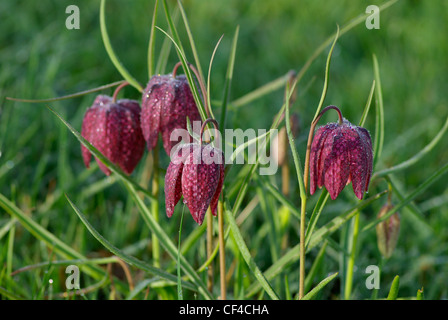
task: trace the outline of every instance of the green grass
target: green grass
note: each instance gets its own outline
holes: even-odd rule
[[[353,124],[362,120],[377,144],[376,174],[365,201],[357,202],[349,184],[335,202],[319,192],[307,198],[306,277],[306,299],[345,299],[346,281],[350,281],[350,299],[416,298],[419,289],[424,299],[447,299],[448,259],[446,248],[448,229],[448,194],[446,182],[448,140],[445,132],[448,113],[446,59],[448,47],[443,29],[448,17],[448,3],[399,0],[382,12],[379,30],[367,30],[362,20],[350,29],[343,28],[365,12],[366,3],[347,1],[309,1],[298,4],[294,0],[216,1],[189,0],[183,2],[183,9],[171,17],[187,61],[201,64],[201,70],[210,88],[210,99],[213,113],[225,128],[270,128],[277,113],[284,107],[285,87],[289,70],[304,71],[297,86],[297,99],[288,109],[300,115],[302,130],[293,141],[299,160],[289,156],[291,192],[286,196],[281,193],[281,173],[271,176],[259,176],[255,166],[233,165],[225,181],[225,213],[227,298],[296,298],[299,288],[299,233],[301,196],[295,165],[304,163],[308,131],[322,96],[328,52],[338,25],[342,30],[333,50],[324,105],[336,104]],[[163,191],[158,194],[159,221],[153,219],[151,170],[152,154],[147,152],[131,177],[125,180],[119,173],[106,178],[95,163],[90,170],[84,167],[78,139],[66,126],[80,132],[83,114],[97,93],[44,103],[16,102],[4,98],[43,99],[64,96],[122,80],[124,76],[137,81],[121,91],[120,96],[140,100],[139,86],[147,85],[149,69],[167,73],[179,60],[175,47],[160,29],[172,34],[162,0],[158,5],[156,25],[151,27],[155,1],[108,0],[104,9],[110,45],[124,69],[117,70],[104,45],[101,30],[99,1],[77,1],[81,18],[81,30],[67,30],[65,9],[71,1],[0,1],[0,62],[0,299],[177,299],[180,285],[183,299],[217,298],[220,294],[218,253],[207,267],[206,226],[197,227],[185,208],[179,245],[182,205],[178,205],[172,218],[166,218]],[[382,260],[377,248],[375,230],[376,216],[386,199],[383,192],[391,184],[392,200],[401,213],[401,229],[396,251],[386,262]],[[71,264],[80,265],[82,295],[67,296],[65,268]],[[365,288],[368,265],[379,265],[381,269],[380,289],[376,292]],[[160,151],[159,185],[163,188],[163,178],[170,159]],[[155,263],[152,248],[154,234],[160,242],[160,267]],[[208,268],[213,268],[215,281],[211,293],[205,288]],[[321,119],[320,124],[337,119],[330,111]],[[167,1],[170,14],[175,11],[176,1]],[[48,110],[46,104],[65,120],[66,124]],[[218,222],[214,219],[214,234],[217,240]],[[112,95],[113,89],[108,88],[101,92]],[[353,231],[358,230],[354,247]],[[353,219],[359,213],[358,227]],[[120,264],[114,254],[127,264]],[[132,281],[125,275],[128,268]]]

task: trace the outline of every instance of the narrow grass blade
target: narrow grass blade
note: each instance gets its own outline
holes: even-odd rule
[[[377,165],[378,160],[381,156],[382,151],[383,147],[384,135],[384,111],[382,93],[381,85],[379,68],[377,59],[375,54],[373,56],[373,62],[374,72],[376,87],[376,121],[375,128],[374,147],[373,145],[374,152],[374,156],[373,163],[375,168],[376,163]]]
[[[359,122],[359,126],[362,127],[363,127],[365,122],[367,118],[368,113],[370,109],[371,103],[375,89],[376,82],[373,80],[371,88],[366,105],[364,109],[363,113]]]
[[[147,225],[156,236],[161,244],[172,258],[176,260],[180,255],[180,261],[183,271],[189,276],[192,281],[198,288],[199,292],[207,299],[213,299],[213,295],[208,291],[205,285],[193,268],[189,263],[178,251],[176,247],[169,236],[157,222],[141,198],[139,197],[134,185],[124,180],[125,185],[131,196],[134,201],[139,209],[141,216]]]
[[[207,116],[203,102],[199,95],[198,90],[196,83],[193,79],[192,73],[188,65],[188,61],[186,58],[181,45],[176,42],[168,33],[161,28],[157,27],[167,37],[172,41],[175,47],[181,62],[192,93],[199,112],[203,121],[207,120]]]
[[[337,26],[337,30],[332,44],[329,51],[327,58],[325,71],[325,75],[324,84],[320,100],[314,116],[313,121],[316,119],[320,112],[324,102],[327,93],[329,80],[329,72],[331,61],[332,54],[340,32],[339,26]]]
[[[170,281],[177,284],[177,277],[164,271],[160,269],[147,264],[140,260],[132,256],[127,255],[123,251],[119,249],[114,246],[97,231],[88,221],[85,216],[70,199],[66,194],[66,198],[69,203],[81,221],[92,235],[107,249],[112,253],[121,259],[129,264],[137,267],[140,269],[148,272]],[[183,285],[191,290],[197,290],[196,286],[195,286],[190,283],[184,282]]]
[[[333,274],[324,279],[314,288],[303,297],[302,300],[310,300],[320,291],[330,282],[339,274],[337,272]]]
[[[145,194],[149,199],[154,199],[153,195],[149,191],[142,187],[136,182],[131,178],[124,173],[119,167],[112,163],[100,152],[92,145],[85,139],[82,136],[79,132],[75,129],[54,110],[48,106],[47,107],[52,113],[58,117],[58,118],[73,134],[91,153],[103,163],[113,172],[120,178],[125,181],[135,186],[137,190]]]
[[[433,150],[435,146],[441,139],[446,132],[448,128],[448,117],[443,126],[438,133],[428,145],[427,145],[415,155],[409,159],[401,163],[390,168],[385,169],[375,173],[372,179],[375,179],[393,173],[403,170],[408,168],[420,160],[432,150]]]
[[[22,297],[18,295],[15,293],[13,293],[4,288],[0,286],[0,295],[1,295],[9,299],[10,300],[29,300],[24,297]]]
[[[305,248],[307,248],[312,235],[314,231],[316,225],[321,213],[327,202],[329,198],[329,194],[327,190],[324,188],[321,193],[320,197],[315,205],[312,213],[309,220],[306,232],[305,241]]]
[[[105,8],[106,0],[101,0],[100,9],[100,22],[101,34],[104,45],[109,57],[116,68],[126,81],[127,81],[138,90],[141,92],[144,91],[142,87],[135,78],[130,75],[130,74],[120,61],[115,53],[111,44],[109,36],[107,32],[105,16]]]
[[[178,0],[177,3],[181,14],[190,44],[196,67],[198,71],[200,76],[203,78],[203,74],[202,69],[197,51],[194,40],[188,20],[187,15],[182,4],[182,1]]]
[[[278,300],[279,298],[268,281],[263,274],[256,264],[250,253],[248,248],[240,231],[237,225],[234,217],[231,211],[224,208],[226,215],[227,221],[230,227],[233,236],[237,244],[239,250],[242,256],[247,264],[249,268],[252,272],[260,285],[266,292],[270,297],[271,299]]]
[[[221,116],[219,126],[221,130],[225,130],[225,126],[227,107],[228,101],[230,93],[231,83],[232,83],[236,52],[237,45],[239,32],[239,26],[237,26],[233,39],[228,62],[224,87],[224,91],[221,108]]]
[[[334,218],[324,226],[316,230],[312,235],[308,243],[307,252],[309,251],[323,241],[330,235],[339,229],[357,213],[361,210],[387,193],[387,191],[384,191],[364,200],[359,203],[358,204],[342,214]],[[266,279],[270,280],[285,270],[286,267],[299,259],[300,249],[299,244],[290,249],[277,261],[270,266],[264,273]],[[248,288],[246,296],[249,297],[257,293],[260,289],[259,283],[254,283]]]
[[[180,224],[179,229],[178,248],[177,268],[177,284],[178,300],[183,300],[182,284],[181,277],[181,266],[180,262],[181,252],[181,234],[183,221],[185,205],[184,204],[181,216]]]
[[[54,102],[69,99],[75,98],[92,93],[104,90],[110,88],[115,87],[126,82],[123,80],[104,85],[96,88],[83,91],[63,96],[59,97],[44,99],[24,99],[18,98],[8,97],[4,98],[8,100],[28,103],[43,103]]]
[[[72,247],[68,245],[44,228],[23,212],[4,196],[5,195],[0,194],[0,206],[9,214],[17,219],[20,224],[32,234],[37,239],[44,242],[51,249],[63,257],[69,259],[78,259],[87,260],[87,258],[76,251]],[[84,271],[88,274],[97,279],[103,278],[105,271],[99,267],[92,265],[85,265]]]
[[[168,62],[172,46],[172,42],[168,37],[164,37],[162,45],[159,54],[156,67],[155,70],[155,74],[165,74],[166,72],[166,66]],[[179,9],[176,5],[176,7],[171,15],[170,13],[170,17],[172,17],[172,22],[175,26],[179,18]]]
[[[266,179],[261,176],[257,178],[261,179],[263,187],[265,187],[269,193],[271,193],[277,200],[288,208],[293,215],[295,215],[300,221],[300,213],[298,209],[297,211],[297,206],[295,205],[288,199],[270,182]]]
[[[439,169],[432,175],[422,183],[410,194],[404,199],[390,210],[383,216],[379,219],[376,219],[372,222],[365,226],[361,231],[364,232],[374,227],[379,223],[389,218],[393,214],[398,211],[402,208],[410,203],[413,199],[439,179],[446,173],[448,172],[448,162],[444,166]]]
[[[313,263],[310,269],[307,274],[305,281],[305,292],[308,292],[310,289],[316,275],[323,262],[328,242],[326,240],[322,246],[313,262]]]
[[[398,296],[399,286],[399,277],[400,276],[396,275],[391,285],[391,287],[389,293],[387,297],[387,300],[396,300]]]
[[[290,78],[290,72],[276,79],[271,81],[260,87],[235,100],[230,102],[230,108],[238,108],[248,104],[253,101],[262,97],[268,94],[284,87],[286,83]]]
[[[158,10],[158,6],[159,0],[156,0],[155,2],[152,19],[150,31],[150,36],[148,46],[148,52],[147,56],[148,64],[148,78],[151,78],[154,73],[154,58],[155,36],[155,27],[157,18]]]
[[[290,107],[289,102],[290,104],[290,98],[293,92],[294,92],[294,88],[297,83],[296,80],[291,90],[289,80],[286,85],[285,109],[285,121],[287,134],[290,147],[293,158],[294,166],[295,164],[296,173],[298,181],[300,193],[300,197],[302,202],[302,207],[306,201],[307,197],[302,173],[302,167],[299,155],[295,146],[294,138],[291,130],[290,115],[289,111]]]
[[[219,39],[214,49],[210,60],[207,78],[207,104],[209,107],[210,114],[213,119],[215,119],[211,105],[210,88],[211,82],[210,77],[211,79],[211,71],[214,58],[217,50],[222,40],[224,35],[222,35]]]

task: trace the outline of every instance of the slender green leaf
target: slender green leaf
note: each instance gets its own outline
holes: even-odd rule
[[[374,158],[373,160],[374,166],[377,164],[378,160],[381,156],[382,151],[383,147],[384,135],[384,111],[382,93],[381,85],[379,68],[377,59],[375,54],[373,56],[373,62],[375,79],[376,87],[376,122],[375,127],[374,148],[373,146],[374,152]]]
[[[66,198],[69,203],[81,221],[92,235],[107,249],[112,253],[121,259],[129,264],[137,267],[140,269],[148,272],[177,284],[177,277],[162,270],[154,267],[132,256],[125,254],[124,252],[113,245],[98,232],[88,221],[85,216],[70,199],[66,194]],[[184,282],[183,285],[191,290],[198,290],[195,286],[188,282]]]
[[[307,248],[312,235],[314,231],[316,225],[321,213],[327,202],[329,198],[329,194],[327,190],[323,188],[320,196],[317,202],[314,207],[313,211],[309,220],[306,232],[305,241],[305,248]]]
[[[256,264],[250,253],[248,248],[240,231],[237,225],[234,217],[231,211],[225,208],[226,217],[231,229],[234,238],[237,244],[239,250],[242,256],[250,269],[261,286],[266,292],[270,297],[271,299],[278,300],[279,298],[268,281],[263,274]]]
[[[366,105],[365,107],[359,123],[359,126],[363,127],[365,122],[367,118],[368,113],[370,109],[371,103],[375,89],[375,80],[373,80],[371,88]]]
[[[151,25],[150,32],[150,36],[148,46],[148,52],[147,56],[148,62],[148,75],[150,79],[154,73],[154,57],[155,37],[155,28],[157,17],[159,0],[156,0],[155,3],[154,8]]]
[[[391,287],[389,293],[387,297],[387,300],[396,300],[398,296],[399,286],[399,277],[400,276],[396,275],[391,285]]]
[[[326,63],[325,74],[324,84],[320,100],[314,116],[313,121],[316,119],[320,112],[324,102],[327,93],[329,80],[329,73],[331,61],[332,54],[340,32],[339,26],[337,26],[337,30],[332,44],[330,48]]]
[[[238,39],[239,31],[239,26],[237,26],[233,39],[228,62],[224,87],[224,92],[221,107],[220,129],[223,130],[225,129],[226,113],[228,101],[230,93],[231,84],[233,79],[233,74],[235,62],[236,51]]]
[[[125,82],[126,81],[122,80],[120,81],[119,81],[104,85],[96,88],[83,91],[63,96],[59,97],[44,99],[24,99],[18,98],[6,97],[7,100],[9,100],[28,103],[41,103],[54,102],[78,97],[92,93],[104,90],[110,88],[115,87]]]
[[[39,240],[44,242],[47,246],[60,255],[65,258],[87,260],[87,258],[62,241],[54,235],[44,228],[23,212],[4,196],[5,195],[0,194],[0,206],[9,214],[17,219],[24,228],[28,230],[31,234]],[[92,265],[86,265],[84,271],[93,277],[99,279],[103,277],[105,273],[104,270],[99,267]]]
[[[294,214],[299,220],[300,218],[300,213],[297,209],[297,206],[295,205],[280,192],[272,183],[260,175],[258,178],[263,182],[263,188],[264,186],[267,190],[269,192],[281,203],[287,207],[293,215]]]
[[[179,254],[177,249],[171,239],[166,233],[160,225],[155,219],[147,207],[137,193],[134,185],[126,181],[124,181],[126,187],[135,203],[136,203],[142,218],[158,239],[160,243],[165,249],[172,258],[176,260],[180,255],[180,262],[183,270],[197,286],[199,291],[203,294],[206,299],[213,299],[213,295],[208,291],[205,285],[188,261],[184,258],[182,254]]]
[[[211,99],[210,95],[211,89],[210,91],[211,81],[211,71],[213,63],[214,58],[220,43],[221,43],[222,40],[224,35],[222,35],[219,39],[214,49],[210,60],[207,78],[207,87],[206,91],[207,99],[207,103],[211,117],[211,118],[215,119],[212,108],[211,107]]]
[[[285,84],[290,78],[290,74],[289,72],[284,75],[276,79],[275,79],[243,96],[229,103],[232,108],[238,108],[247,104],[270,93],[279,89],[284,88]]]
[[[316,275],[323,262],[326,250],[328,243],[329,242],[325,241],[314,260],[312,265],[306,276],[305,283],[305,292],[308,292],[310,289]]]
[[[401,163],[390,168],[385,169],[375,173],[372,179],[376,179],[377,178],[382,177],[391,173],[395,173],[408,168],[419,161],[432,150],[433,150],[435,146],[441,139],[447,130],[448,128],[448,117],[443,126],[438,133],[428,145],[427,145],[415,155],[409,159]]]
[[[177,284],[178,300],[183,300],[182,284],[181,277],[181,265],[180,261],[181,251],[181,236],[182,226],[184,214],[185,205],[184,204],[181,216],[180,224],[179,229],[178,248],[177,268]]]
[[[182,49],[181,45],[176,42],[168,33],[161,28],[157,27],[163,34],[171,40],[175,47],[181,62],[192,93],[199,112],[203,121],[207,120],[207,116],[203,102],[199,95],[198,90],[196,83],[193,79],[192,73],[189,67],[188,62]]]
[[[182,17],[190,44],[190,45],[195,62],[196,67],[200,76],[203,78],[203,74],[202,69],[197,51],[195,44],[195,43],[188,20],[186,13],[182,4],[182,1],[178,0],[177,3]]]
[[[323,280],[314,288],[303,297],[302,300],[310,300],[320,291],[330,282],[339,274],[337,272],[329,276]]]
[[[360,202],[349,210],[334,218],[325,225],[314,232],[311,237],[307,248],[307,252],[309,251],[323,241],[330,235],[336,231],[354,216],[358,212],[387,193],[386,190]],[[264,274],[267,280],[271,280],[280,273],[284,271],[287,266],[299,259],[300,253],[300,248],[298,243],[297,245],[290,249],[280,258],[267,269]],[[246,296],[249,297],[253,295],[260,290],[259,283],[254,283],[248,288]]]
[[[425,190],[444,175],[448,170],[448,162],[442,167],[438,169],[438,170],[422,183],[410,194],[398,204],[395,206],[380,218],[375,220],[362,228],[362,233],[374,227],[379,223],[389,218],[393,214],[398,211],[402,208],[407,205],[417,196]]]
[[[100,22],[101,34],[105,48],[108,54],[108,55],[115,67],[127,82],[133,86],[141,92],[144,91],[142,87],[135,78],[130,75],[130,74],[120,61],[115,53],[111,44],[109,36],[107,32],[105,16],[105,8],[106,0],[101,0],[100,9]]]

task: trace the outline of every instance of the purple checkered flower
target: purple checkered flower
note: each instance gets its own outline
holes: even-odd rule
[[[174,76],[169,74],[167,75],[156,75],[152,77],[143,93],[142,101],[141,124],[143,135],[147,143],[148,150],[153,149],[157,144],[159,133],[162,134],[163,146],[167,154],[170,155],[171,149],[180,142],[181,138],[171,140],[170,137],[174,129],[187,129],[187,124],[186,117],[188,116],[191,122],[201,120],[201,118],[196,105],[185,75]]]
[[[124,99],[114,102],[111,97],[103,95],[98,95],[93,104],[86,112],[83,119],[81,134],[88,141],[113,163],[117,165],[127,174],[131,174],[137,165],[144,153],[145,143],[140,126],[140,106],[137,101]],[[91,157],[90,151],[82,144],[82,154],[85,165],[89,168]],[[100,168],[106,175],[110,175],[111,171],[100,161],[96,159]]]
[[[179,147],[174,151],[165,176],[165,192],[166,212],[168,217],[172,217],[175,206],[183,195],[184,201],[195,221],[201,226],[208,208],[210,207],[213,215],[216,216],[219,197],[223,186],[225,170],[224,155],[221,150],[216,148],[211,145],[202,145],[202,141],[198,143],[185,144]],[[201,134],[206,123],[205,121],[201,133]]]
[[[355,194],[359,199],[363,198],[364,192],[368,190],[372,170],[373,154],[370,134],[367,130],[361,127],[355,126],[343,118],[340,113],[340,123],[330,123],[318,129],[313,139],[310,154],[310,194],[314,194],[317,188],[325,186],[334,201],[346,185],[352,182],[353,189]]]

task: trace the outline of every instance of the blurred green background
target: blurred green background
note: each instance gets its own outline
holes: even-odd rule
[[[102,247],[86,232],[60,194],[66,192],[75,199],[108,239],[118,247],[126,246],[148,236],[148,231],[138,223],[138,214],[123,214],[133,209],[122,188],[112,187],[96,193],[91,187],[104,176],[97,170],[85,171],[81,157],[79,143],[43,105],[5,101],[6,96],[35,99],[61,96],[121,80],[104,48],[99,28],[99,1],[44,0],[40,1],[2,0],[0,7],[0,191],[41,224],[86,254]],[[384,149],[377,170],[400,163],[420,151],[440,130],[448,114],[448,44],[447,39],[448,1],[401,0],[380,14],[380,30],[368,30],[362,22],[339,39],[334,50],[330,72],[330,82],[325,105],[333,104],[340,107],[345,117],[354,123],[359,122],[373,79],[372,53],[377,56],[380,68],[385,114]],[[213,100],[221,100],[230,46],[235,29],[239,25],[240,29],[230,101],[234,100],[283,75],[292,69],[298,71],[321,43],[334,33],[337,25],[342,26],[364,12],[367,5],[385,3],[380,1],[214,0],[185,0],[184,4],[203,68],[207,70],[212,52],[220,36],[225,34],[213,64],[211,94]],[[396,252],[384,267],[384,295],[394,275],[401,275],[400,296],[413,296],[423,285],[426,297],[436,299],[447,298],[448,268],[448,193],[445,179],[441,179],[414,201],[423,214],[430,233],[409,212],[403,212],[401,233]],[[106,10],[108,31],[115,51],[130,73],[143,85],[148,81],[147,50],[154,1],[134,0],[108,0]],[[304,140],[322,91],[327,48],[313,63],[299,85],[298,98],[292,109],[300,114],[303,130],[297,141],[302,156]],[[268,128],[282,103],[283,90],[278,90],[241,108],[228,108],[227,128]],[[404,195],[408,194],[448,160],[448,139],[444,138],[423,160],[394,176]],[[13,268],[44,261],[48,254],[25,230],[17,228]],[[370,297],[370,292],[363,286],[365,266],[376,263],[378,257],[374,232],[368,232],[361,241],[354,297]],[[96,95],[89,95],[50,104],[80,131],[83,114]],[[76,4],[80,10],[80,30],[69,30],[65,28],[66,6]],[[376,126],[373,106],[365,125],[373,135]],[[141,94],[130,86],[123,90],[127,97],[139,99]],[[372,220],[380,204],[364,213],[362,220]],[[6,254],[5,236],[1,241],[0,263],[4,265]],[[37,286],[35,279],[30,276],[19,280],[25,286]],[[157,24],[168,31],[161,5]],[[156,31],[156,60],[164,36]],[[167,73],[178,60],[173,50],[167,65]],[[328,215],[335,214],[344,204],[328,205]],[[179,222],[166,220],[167,227],[175,234]],[[188,42],[181,20],[179,27],[186,49]],[[0,228],[10,217],[0,210]],[[260,268],[269,267],[269,259],[259,259]],[[329,113],[322,121],[334,121],[335,114]],[[294,190],[291,200],[298,204],[298,192]],[[168,163],[166,157],[161,160],[164,167]]]

